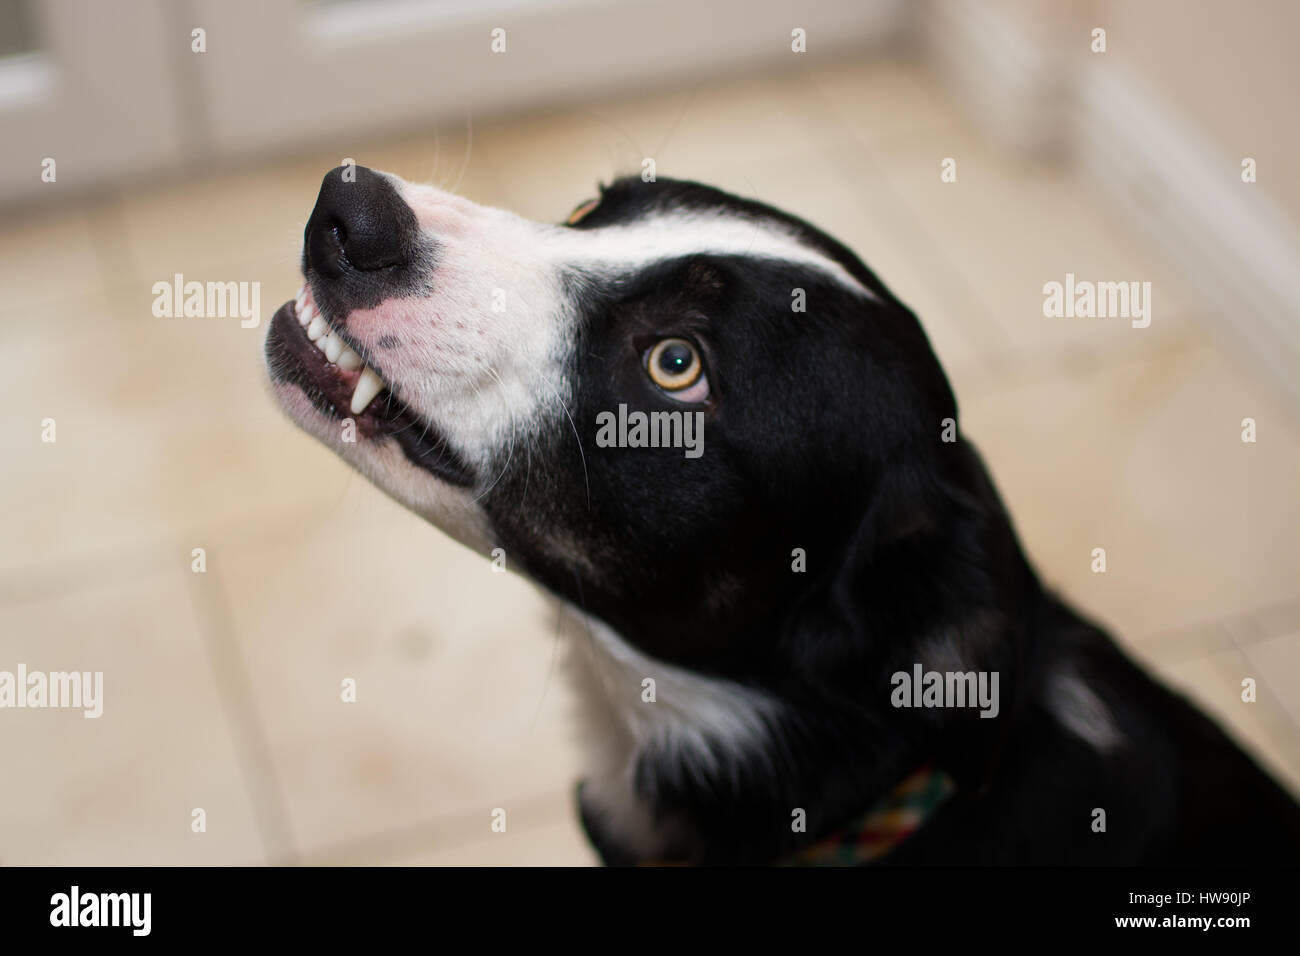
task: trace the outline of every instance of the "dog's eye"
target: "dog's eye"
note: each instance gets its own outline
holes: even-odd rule
[[[708,396],[708,383],[703,371],[703,363],[697,347],[687,340],[680,338],[665,338],[654,345],[646,354],[646,369],[651,379],[656,385],[678,401],[694,403],[704,401]]]
[[[577,224],[598,206],[600,202],[600,198],[592,198],[582,203],[571,212],[566,221],[566,224],[572,226]]]

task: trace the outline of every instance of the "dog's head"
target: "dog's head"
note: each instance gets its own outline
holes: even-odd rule
[[[740,655],[750,668],[763,657],[755,636],[842,564],[859,537],[905,535],[932,521],[924,476],[936,474],[943,420],[956,416],[952,394],[916,319],[847,248],[792,215],[688,181],[618,179],[560,225],[543,224],[363,167],[341,167],[327,174],[304,235],[304,290],[275,314],[265,347],[277,397],[295,420],[401,502],[477,550],[504,549],[508,564],[611,624],[640,649],[666,660],[724,669]]]
[[[630,805],[608,789],[632,785],[637,800],[674,811],[697,834],[734,827],[745,799],[757,820],[811,798],[802,788],[840,766],[850,779],[822,787],[824,819],[836,819],[947,741],[957,763],[964,748],[948,722],[963,716],[889,709],[890,674],[923,661],[992,670],[1006,663],[1005,611],[1036,587],[978,457],[959,435],[952,392],[917,320],[849,250],[802,220],[757,202],[686,181],[619,179],[559,225],[542,224],[359,166],[329,172],[305,231],[303,291],[276,313],[265,345],[275,392],[292,417],[392,496],[482,554],[503,549],[507,562],[585,613],[629,685],[613,694],[637,700],[646,667],[677,682],[667,705],[596,717],[624,736],[606,763],[604,806]],[[790,838],[774,831],[770,847],[736,835],[746,854],[779,851]],[[659,832],[639,845],[652,853],[670,844]],[[634,844],[635,818],[616,827]]]

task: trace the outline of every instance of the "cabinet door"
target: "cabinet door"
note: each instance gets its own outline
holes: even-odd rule
[[[0,201],[40,201],[123,176],[140,176],[173,165],[179,157],[178,113],[171,80],[175,61],[190,55],[190,32],[175,14],[179,6],[160,0],[43,0],[0,0]]]
[[[194,21],[208,30],[208,53],[197,61],[215,156],[250,154],[278,145],[310,142],[337,145],[344,156],[358,137],[388,129],[465,123],[466,117],[595,99],[665,84],[683,84],[753,63],[792,64],[791,27],[804,27],[823,50],[853,47],[891,34],[903,20],[902,0],[844,0],[793,6],[785,0],[612,0],[190,0]]]

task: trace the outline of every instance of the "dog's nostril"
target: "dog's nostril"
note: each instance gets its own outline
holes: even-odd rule
[[[388,179],[364,167],[338,167],[326,175],[306,230],[304,248],[308,266],[328,278],[339,278],[349,269],[365,272],[380,270],[402,265],[406,260],[406,249],[410,246],[413,216]]]

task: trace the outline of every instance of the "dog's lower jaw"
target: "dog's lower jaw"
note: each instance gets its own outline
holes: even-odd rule
[[[424,471],[410,464],[403,450],[391,439],[352,454],[340,453],[343,458],[389,496],[458,542],[481,556],[489,556],[493,546],[489,523],[477,500],[473,489],[456,487],[443,482],[430,483]]]
[[[412,464],[395,440],[388,436],[345,441],[338,421],[316,409],[298,385],[273,380],[272,387],[279,404],[296,423],[394,500],[476,553],[487,557],[493,547],[489,523],[471,489],[431,480],[428,472]]]

